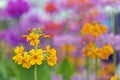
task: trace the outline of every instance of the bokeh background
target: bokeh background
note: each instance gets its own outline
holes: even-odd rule
[[[37,27],[41,28],[44,27],[45,33],[50,35],[52,37],[48,40],[44,39],[41,39],[41,45],[44,49],[46,47],[45,46],[49,44],[57,50],[57,54],[58,60],[57,64],[54,68],[49,67],[45,64],[39,67],[38,72],[38,76],[39,80],[86,80],[86,65],[85,58],[82,54],[81,47],[81,43],[83,43],[87,40],[89,40],[89,38],[82,38],[80,34],[80,31],[84,23],[88,21],[91,22],[96,22],[101,24],[105,24],[108,27],[109,31],[107,36],[110,41],[114,44],[115,52],[117,55],[117,66],[116,70],[118,75],[120,76],[120,69],[119,71],[120,66],[119,61],[120,63],[120,52],[119,54],[120,46],[120,34],[119,36],[120,30],[120,0],[0,0],[0,80],[33,80],[33,68],[32,68],[28,70],[23,68],[19,65],[17,65],[12,59],[13,54],[14,56],[14,48],[17,46],[22,45],[26,46],[26,50],[30,48],[28,43],[22,37],[22,35],[27,33],[28,29],[34,28]],[[108,60],[103,60],[99,62],[99,80],[110,80],[110,78],[114,73],[113,60],[113,56],[111,55]],[[89,80],[95,80],[94,65],[94,60],[90,60],[90,76]],[[110,39],[116,38],[114,41]]]

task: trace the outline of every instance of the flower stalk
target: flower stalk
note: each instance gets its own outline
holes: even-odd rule
[[[96,58],[95,61],[95,70],[96,80],[98,80],[98,58]]]
[[[86,75],[86,80],[89,80],[89,73],[90,73],[89,69],[90,65],[89,60],[90,60],[88,56],[86,58],[86,68],[87,74],[86,72],[87,77]]]
[[[34,80],[37,80],[37,65],[34,65]],[[35,51],[37,51],[37,47],[38,45],[36,43],[35,47]]]
[[[37,77],[37,65],[34,65],[34,80],[38,80]]]
[[[115,16],[114,18],[115,14],[114,16],[114,10],[112,10],[111,18],[112,22],[111,27],[112,25],[112,31],[115,35],[115,26],[114,28],[115,24]],[[115,74],[116,72],[116,58],[117,56],[115,52],[114,53],[113,57],[114,69]]]

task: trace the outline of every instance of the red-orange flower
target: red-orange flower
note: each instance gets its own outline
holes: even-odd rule
[[[54,3],[51,2],[49,3],[45,6],[45,10],[48,12],[52,13],[57,11],[57,9]]]

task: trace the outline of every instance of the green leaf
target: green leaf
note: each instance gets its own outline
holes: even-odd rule
[[[40,66],[38,66],[38,80],[51,80],[51,74],[54,70],[55,72],[55,67],[50,67],[45,60],[44,62],[43,60],[43,64]]]
[[[57,73],[62,75],[63,76],[63,80],[70,80],[72,75],[74,74],[75,70],[75,68],[67,58],[65,58],[58,68],[57,71]]]

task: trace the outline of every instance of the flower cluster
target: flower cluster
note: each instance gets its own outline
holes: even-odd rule
[[[28,69],[33,65],[37,65],[35,64],[40,65],[41,65],[43,60],[46,60],[49,66],[54,66],[56,63],[57,59],[56,55],[56,51],[53,47],[51,50],[49,44],[47,47],[46,45],[46,50],[41,49],[43,48],[38,49],[37,46],[40,42],[39,38],[42,37],[46,38],[50,38],[50,36],[48,35],[43,34],[43,30],[38,28],[32,28],[34,29],[30,30],[28,35],[23,35],[24,39],[25,37],[27,41],[30,41],[30,45],[33,46],[35,46],[35,48],[28,51],[24,51],[24,47],[23,46],[17,47],[15,48],[15,52],[16,54],[13,58],[13,60],[20,65],[23,65],[21,66]]]
[[[91,36],[93,39],[93,40],[87,42],[87,44],[82,47],[82,53],[85,55],[90,57],[94,59],[97,58],[104,59],[102,60],[107,60],[111,54],[113,54],[114,51],[112,45],[108,42],[104,44],[101,46],[97,45],[97,39],[101,37],[99,36],[103,36],[102,35],[107,33],[107,27],[105,25],[101,25],[97,23],[92,24],[87,22],[86,24],[85,22],[85,24],[81,30],[82,37],[86,36],[87,35]]]
[[[101,47],[102,48],[97,47],[95,43],[92,42],[88,42],[90,43],[86,46],[82,48],[83,55],[84,54],[87,56],[89,56],[94,59],[97,58],[104,59],[102,60],[107,60],[111,54],[113,54],[114,51],[111,45],[112,44],[106,44]]]
[[[82,35],[89,34],[95,37],[99,36],[106,33],[107,31],[107,27],[105,25],[101,25],[97,23],[94,23],[92,24],[88,22],[87,23],[86,22],[82,28],[81,33]]]

